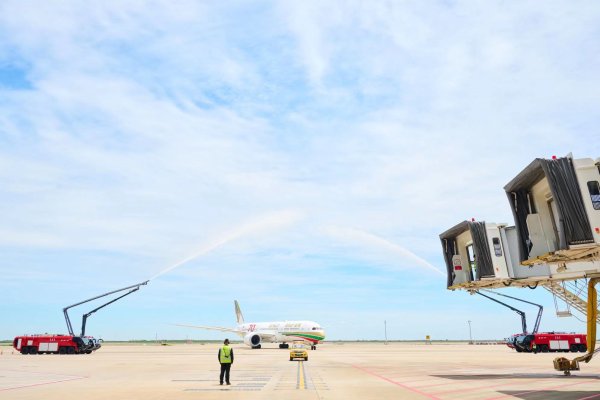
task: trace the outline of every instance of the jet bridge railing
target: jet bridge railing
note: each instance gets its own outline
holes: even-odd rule
[[[583,285],[576,285],[572,282],[548,282],[543,284],[542,286],[556,297],[566,303],[570,308],[574,309],[586,317],[588,312],[588,292],[587,287],[590,282],[586,279]],[[600,314],[596,319],[597,323],[600,323]]]

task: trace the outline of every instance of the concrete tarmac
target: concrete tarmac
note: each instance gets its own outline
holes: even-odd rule
[[[28,400],[159,399],[320,399],[457,399],[600,400],[600,359],[582,365],[582,370],[568,377],[552,369],[552,361],[558,354],[572,358],[573,353],[519,354],[502,345],[492,345],[383,343],[324,343],[315,351],[309,351],[309,361],[289,361],[289,352],[272,345],[259,350],[252,350],[241,344],[234,344],[235,362],[232,368],[231,386],[220,386],[218,382],[219,366],[217,360],[218,344],[183,344],[167,346],[149,345],[106,345],[92,355],[30,355],[12,354],[12,348],[2,347],[0,358],[0,399]]]

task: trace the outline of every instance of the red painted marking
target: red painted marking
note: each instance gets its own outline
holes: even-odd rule
[[[434,380],[436,378],[430,377],[429,377],[422,379],[417,379],[405,380],[397,379],[393,376],[389,376],[389,378],[394,380],[403,384],[410,384],[417,383],[421,382]],[[409,378],[409,376],[402,375],[399,377],[404,378]],[[423,386],[429,386],[427,385],[420,385]],[[413,385],[416,386],[420,386],[418,385]],[[424,375],[419,375],[422,376]]]
[[[600,393],[594,395],[581,398],[578,400],[586,400],[595,398],[600,397]]]
[[[31,371],[16,370],[8,369],[2,369],[1,371],[16,372],[30,374],[35,374],[52,375],[64,377],[83,378],[87,378],[87,376],[83,376],[66,374],[61,374],[49,372]]]
[[[487,400],[495,400],[509,397],[513,397],[531,393],[534,393],[548,390],[566,387],[584,384],[590,382],[582,381],[584,382],[579,382],[561,385],[559,385],[547,387],[540,389],[516,393],[509,395],[504,395],[496,397],[494,397],[486,399]]]
[[[422,377],[427,374],[425,373],[427,372],[423,372],[416,375],[412,375],[400,374],[398,375],[402,378],[411,378],[418,377],[423,379],[412,379],[404,381],[398,380],[395,381],[405,384],[411,384],[417,382],[432,380],[437,379],[441,379],[436,377],[430,376]],[[378,370],[378,368],[373,368],[374,371]],[[391,376],[390,379],[394,379],[394,376]],[[386,369],[382,369],[383,371],[387,371]],[[348,364],[349,366],[353,366],[354,365]]]
[[[74,377],[76,378],[71,378],[67,379],[48,382],[39,383],[12,387],[0,389],[0,392],[5,391],[32,387],[48,385],[58,383],[76,380],[83,379],[86,377]]]
[[[419,388],[423,387],[428,388],[432,387],[448,385],[452,385],[457,384],[462,382],[458,381],[446,381],[448,382],[436,383],[438,384],[422,385],[417,385],[415,386]],[[414,381],[417,382],[422,382],[420,381]],[[426,380],[421,380],[424,381]]]
[[[401,383],[385,377],[381,375],[375,373],[359,366],[353,365],[353,367],[371,375],[398,386],[433,400],[441,400],[441,399],[433,395],[426,393],[414,388],[405,385]]]

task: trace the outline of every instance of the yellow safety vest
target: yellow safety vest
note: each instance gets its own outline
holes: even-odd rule
[[[220,362],[221,364],[232,363],[231,356],[231,349],[229,346],[225,345],[221,348],[220,355]]]

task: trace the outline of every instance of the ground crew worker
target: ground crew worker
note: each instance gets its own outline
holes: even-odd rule
[[[225,338],[224,344],[219,350],[218,354],[218,358],[221,366],[220,377],[220,385],[223,385],[224,379],[225,375],[225,381],[227,385],[230,385],[230,369],[232,364],[234,360],[234,356],[233,351],[229,345],[229,340]]]

